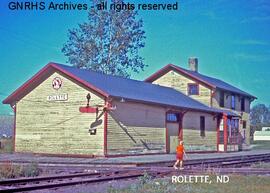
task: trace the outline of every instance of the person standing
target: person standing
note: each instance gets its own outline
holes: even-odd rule
[[[180,162],[180,167],[179,169],[181,170],[185,169],[183,167],[183,158],[184,154],[187,159],[186,153],[184,148],[184,144],[182,140],[178,142],[180,143],[179,144],[176,148],[176,161],[173,167],[175,168],[173,169],[178,169],[177,167],[177,166]]]

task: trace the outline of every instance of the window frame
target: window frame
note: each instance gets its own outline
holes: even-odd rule
[[[236,108],[236,95],[232,94],[231,95],[231,109],[235,110]]]
[[[203,139],[206,135],[205,132],[205,116],[200,116],[200,135]]]
[[[188,83],[188,89],[187,87],[188,93],[189,96],[195,95],[199,95],[199,84],[197,83]],[[198,91],[195,93],[191,93],[191,88],[190,87],[192,86],[196,86],[198,88],[196,90]]]
[[[219,106],[221,107],[225,107],[225,92],[224,91],[220,91],[219,96]]]
[[[246,128],[247,124],[247,121],[246,120],[242,120],[242,129],[246,129],[247,127]]]
[[[179,123],[180,119],[180,113],[174,112],[167,112],[166,115],[166,122],[169,123]],[[176,119],[177,120],[170,120],[168,119],[170,115],[175,115]]]
[[[241,111],[244,112],[245,112],[245,97],[241,97]]]
[[[237,144],[238,142],[239,125],[239,119],[228,119],[228,144]]]

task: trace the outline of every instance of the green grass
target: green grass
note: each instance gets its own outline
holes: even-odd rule
[[[0,153],[12,153],[14,148],[12,147],[14,146],[13,142],[13,138],[2,138],[1,140],[0,138],[1,144]]]
[[[270,141],[253,141],[251,144],[253,150],[264,150],[262,149],[269,150],[270,148]]]
[[[133,184],[129,187],[119,190],[111,188],[107,191],[110,193],[146,193],[144,192],[151,193],[242,193],[246,192],[251,193],[269,193],[270,187],[270,177],[254,176],[230,176],[230,180],[228,183],[224,184],[214,182],[217,176],[211,174],[210,179],[212,179],[213,183],[209,184],[201,183],[196,183],[192,184],[188,183],[181,183],[173,184],[170,179],[162,179],[156,180],[144,179],[144,183],[142,183],[142,180],[139,180],[139,183]]]

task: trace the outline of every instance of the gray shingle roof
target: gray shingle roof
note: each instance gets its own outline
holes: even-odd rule
[[[89,70],[80,69],[60,64],[53,63],[60,68],[87,82],[97,88],[104,92],[113,97],[117,97],[139,101],[158,104],[171,106],[175,107],[191,109],[203,111],[214,112],[221,112],[220,110],[213,108],[207,106],[193,99],[174,89],[145,82],[136,80],[119,77],[117,76],[107,75]]]
[[[194,76],[210,84],[215,86],[220,89],[228,91],[239,94],[247,96],[254,98],[256,98],[256,97],[234,86],[219,79],[207,76],[202,74],[198,72],[196,72],[182,68],[178,66],[172,65],[173,67],[178,68],[193,76]]]

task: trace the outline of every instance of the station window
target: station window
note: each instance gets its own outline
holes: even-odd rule
[[[232,119],[228,125],[229,135],[228,133],[229,139],[229,143],[232,144],[237,144],[238,140],[238,119]]]
[[[220,107],[224,107],[224,100],[225,96],[224,98],[225,93],[222,91],[220,92],[219,103]]]
[[[168,122],[179,122],[179,113],[167,113],[166,120]]]
[[[205,137],[205,117],[204,116],[200,116],[200,135],[201,137]]]
[[[197,84],[189,83],[188,86],[188,95],[199,95],[199,85]]]
[[[231,95],[231,109],[235,109],[235,95]]]
[[[246,129],[246,121],[241,122],[243,123],[243,129]]]
[[[224,144],[224,132],[223,131],[219,131],[219,144]]]
[[[245,98],[243,96],[241,99],[241,111],[245,111]]]

